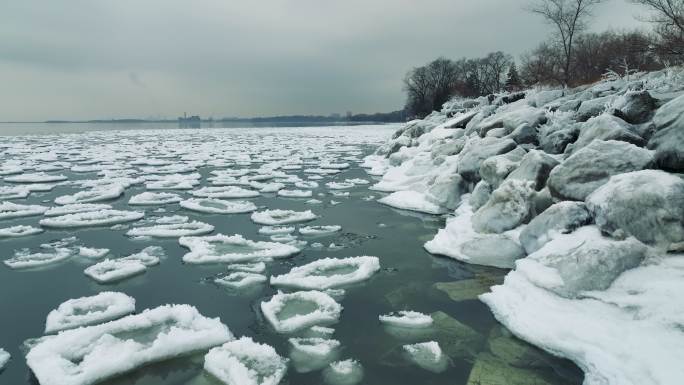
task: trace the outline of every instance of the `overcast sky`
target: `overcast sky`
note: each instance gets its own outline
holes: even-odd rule
[[[498,49],[518,56],[546,38],[551,28],[522,10],[523,0],[109,0],[2,0],[0,6],[0,121],[142,117],[175,117],[185,112],[207,116],[260,116],[282,114],[326,114],[350,110],[356,113],[397,110],[404,104],[401,81],[407,70],[440,56],[452,58],[481,56]],[[643,11],[623,0],[610,0],[595,11],[594,30],[642,27],[633,17]]]

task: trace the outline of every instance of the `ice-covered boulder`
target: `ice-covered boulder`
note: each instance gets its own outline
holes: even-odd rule
[[[485,204],[489,199],[494,188],[487,182],[482,180],[476,184],[469,198],[469,203],[473,210],[477,210]]]
[[[295,267],[289,272],[285,274],[276,276],[271,276],[270,281],[271,285],[289,287],[300,289],[315,289],[320,290],[353,284],[366,280],[373,276],[380,268],[378,257],[364,256],[358,257],[351,257],[339,259],[331,258],[319,259],[302,266]]]
[[[585,291],[606,290],[616,278],[625,271],[639,266],[646,257],[648,252],[648,247],[634,238],[629,238],[622,240],[615,240],[602,236],[600,230],[594,226],[584,226],[571,233],[558,235],[535,252],[516,263],[516,271],[525,275],[528,280],[538,286],[554,292],[559,295],[568,298],[580,297]]]
[[[273,347],[255,342],[250,337],[244,337],[228,342],[219,347],[212,348],[205,356],[204,369],[226,385],[278,385],[286,373],[288,360],[279,356]]]
[[[611,141],[596,140],[580,149],[551,171],[548,181],[548,186],[553,196],[557,198],[583,201],[589,194],[608,181],[612,175],[641,170],[650,167],[653,163],[653,152],[625,142],[609,140]]]
[[[519,238],[520,242],[528,254],[536,251],[559,234],[563,234],[571,232],[580,227],[591,223],[592,217],[588,210],[583,202],[578,202],[564,201],[555,204],[548,208],[529,222],[529,223],[522,231]]]
[[[468,192],[468,184],[458,173],[442,173],[436,177],[434,181],[427,190],[425,197],[426,200],[439,206],[451,210],[455,209],[460,202],[462,196]]]
[[[481,179],[490,184],[493,188],[497,188],[506,177],[519,166],[521,161],[526,154],[525,150],[519,147],[507,153],[490,157],[482,162],[479,172]]]
[[[657,99],[656,101],[646,89],[641,91],[629,91],[615,99],[612,105],[612,113],[629,123],[634,124],[640,124],[648,121],[656,108]]]
[[[305,329],[315,325],[326,325],[336,323],[340,316],[343,307],[338,303],[329,295],[320,291],[299,291],[291,293],[284,293],[280,292],[276,294],[268,301],[261,303],[261,309],[264,316],[277,333],[290,333]]]
[[[602,114],[583,123],[580,127],[580,132],[578,138],[573,144],[568,146],[566,150],[573,153],[586,146],[595,140],[613,140],[631,143],[641,147],[645,145],[646,141],[639,135],[635,127],[617,117],[607,114]]]
[[[97,295],[75,299],[71,299],[64,302],[48,314],[45,327],[45,334],[58,332],[59,331],[97,324],[117,319],[135,312],[135,299],[125,294],[117,292],[102,292]]]
[[[515,179],[529,181],[533,182],[533,186],[537,190],[543,189],[551,171],[560,163],[555,159],[542,151],[536,150],[531,150],[524,155],[517,168],[508,175],[506,179],[511,180]]]
[[[537,128],[525,123],[523,123],[514,129],[514,130],[504,137],[504,139],[510,139],[515,141],[519,145],[527,144],[531,144],[536,145],[539,141],[539,133]]]
[[[587,206],[594,216],[596,224],[604,231],[617,237],[632,236],[647,244],[656,244],[666,248],[684,241],[684,180],[676,176],[657,170],[645,170],[614,176],[604,185],[587,197]]]
[[[54,337],[42,339],[32,347],[26,356],[27,363],[41,385],[90,385],[131,371],[148,364],[190,354],[222,344],[234,338],[228,328],[217,318],[213,319],[202,316],[194,307],[186,305],[168,305],[149,310],[114,321],[98,325],[64,331]]]
[[[583,101],[577,111],[576,116],[577,121],[586,121],[594,117],[598,116],[608,109],[615,97],[611,95],[610,96],[606,96],[587,100]]]
[[[658,109],[653,119],[657,130],[648,143],[648,148],[654,150],[657,164],[661,168],[678,172],[684,171],[684,95],[681,95]]]
[[[493,156],[497,155],[504,154],[516,148],[517,144],[512,139],[503,139],[491,137],[486,138],[471,140],[459,155],[458,172],[464,178],[471,181],[475,181],[480,180],[479,171],[483,161]]]
[[[540,148],[545,152],[551,154],[562,154],[568,146],[576,141],[580,133],[580,128],[572,125],[569,127],[551,130],[544,127],[540,130],[540,134],[539,138]]]
[[[504,181],[497,189],[493,191],[490,198],[486,204],[478,209],[474,214],[472,218],[473,229],[479,232],[486,233],[501,233],[508,230],[514,229],[529,219],[533,212],[532,198],[534,195],[534,190],[532,182],[513,179]]]

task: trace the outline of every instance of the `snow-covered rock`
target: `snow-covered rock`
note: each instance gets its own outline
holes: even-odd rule
[[[586,206],[583,202],[578,202],[564,201],[553,205],[536,217],[521,231],[519,239],[527,254],[535,252],[557,235],[571,232],[578,228],[591,223],[593,219]]]
[[[508,230],[514,229],[529,219],[533,212],[534,207],[532,203],[532,198],[534,194],[534,190],[532,182],[514,179],[510,180],[506,180],[500,187],[493,191],[487,203],[478,209],[474,214],[472,218],[473,229],[479,232],[486,233],[501,233]]]
[[[655,157],[659,167],[677,172],[682,172],[684,168],[684,95],[681,95],[658,109],[653,119],[656,128],[656,132],[648,143],[648,148],[654,150],[656,154]]]

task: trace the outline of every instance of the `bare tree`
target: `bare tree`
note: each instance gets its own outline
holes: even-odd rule
[[[605,0],[534,0],[527,8],[530,12],[540,15],[549,23],[553,25],[556,29],[557,36],[563,50],[563,84],[568,85],[570,81],[570,70],[572,62],[572,54],[574,39],[576,35],[586,28],[586,24],[587,20],[591,15],[592,8]]]
[[[653,12],[650,21],[656,24],[656,31],[661,39],[657,47],[659,54],[684,56],[684,0],[630,0],[634,3],[643,5],[649,7]]]

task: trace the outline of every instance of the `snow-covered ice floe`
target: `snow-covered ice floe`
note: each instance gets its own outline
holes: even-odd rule
[[[4,228],[0,228],[0,238],[13,238],[33,235],[41,233],[45,230],[33,226],[23,225],[13,226]]]
[[[97,248],[83,247],[79,247],[78,252],[78,256],[94,259],[98,259],[103,257],[108,254],[110,250],[107,248]]]
[[[266,270],[266,266],[264,262],[257,262],[253,263],[248,263],[232,264],[225,267],[231,271],[238,271],[256,273],[262,273]]]
[[[2,348],[0,348],[0,371],[2,371],[7,363],[10,359],[11,357],[9,353],[7,352]]]
[[[194,307],[187,305],[165,305],[114,321],[98,325],[64,331],[54,337],[43,339],[30,349],[26,357],[27,363],[41,385],[90,385],[125,373],[151,363],[186,355],[222,344],[233,339],[231,332],[218,318],[213,319],[202,316]]]
[[[223,286],[227,287],[231,289],[239,289],[263,283],[267,281],[267,277],[261,274],[249,272],[240,271],[236,271],[220,277],[214,279],[214,283]]]
[[[299,233],[303,235],[324,235],[334,233],[339,231],[343,228],[338,225],[324,225],[320,226],[307,226],[299,228]]]
[[[304,338],[299,337],[295,338],[289,338],[288,342],[291,344],[290,358],[295,370],[299,373],[306,373],[321,369],[328,365],[331,362],[337,359],[339,355],[341,344],[338,340],[318,337],[310,337]]]
[[[99,203],[78,203],[67,205],[52,207],[45,211],[44,216],[60,216],[70,214],[75,214],[79,213],[96,211],[112,209],[111,205]]]
[[[39,221],[40,225],[45,227],[60,228],[67,228],[111,225],[136,221],[144,217],[144,213],[134,211],[112,210],[107,210],[91,211],[46,218]]]
[[[205,356],[204,369],[218,379],[227,385],[278,385],[287,371],[288,360],[279,356],[275,350],[269,345],[256,343],[250,337],[244,337],[228,342],[219,347],[212,348]]]
[[[138,252],[130,255],[119,259],[125,261],[137,261],[148,267],[151,266],[158,265],[163,257],[165,257],[165,253],[164,249],[160,246],[149,246]]]
[[[205,198],[250,198],[259,196],[261,194],[257,191],[251,190],[235,186],[214,186],[210,187],[205,187],[192,191],[191,193],[193,196]]]
[[[162,205],[166,204],[177,203],[183,199],[180,196],[174,193],[162,192],[145,192],[132,196],[129,200],[128,205]]]
[[[107,259],[89,267],[84,270],[85,274],[97,282],[102,284],[116,282],[143,273],[147,270],[147,266],[139,260],[111,259]]]
[[[197,264],[208,263],[234,263],[254,261],[267,260],[274,258],[284,258],[298,253],[300,249],[294,246],[280,243],[255,241],[246,239],[240,235],[227,236],[227,235],[218,234],[213,236],[199,237],[181,237],[178,242],[191,251],[183,256],[183,261],[187,263]]]
[[[47,317],[45,329],[46,334],[58,332],[59,331],[97,324],[117,319],[135,312],[135,300],[127,295],[119,292],[102,292],[93,296],[67,300],[49,313]]]
[[[386,315],[379,316],[380,322],[389,326],[408,328],[421,328],[430,327],[433,323],[433,318],[429,315],[414,311],[401,310],[403,311],[394,312]]]
[[[361,256],[359,257],[350,257],[341,259],[329,258],[316,260],[306,265],[295,267],[289,272],[283,275],[275,276],[271,276],[270,283],[275,286],[282,286],[303,289],[328,289],[360,282],[368,279],[380,269],[379,258],[370,256]]]
[[[258,231],[259,234],[266,235],[289,234],[295,231],[295,227],[283,226],[262,226]]]
[[[71,257],[75,254],[74,250],[68,247],[56,246],[52,246],[49,244],[45,244],[40,247],[45,251],[33,252],[29,249],[22,249],[16,252],[12,258],[4,260],[5,265],[13,269],[21,269],[41,267],[63,261]]]
[[[282,197],[301,198],[311,197],[313,193],[312,192],[311,190],[297,190],[299,189],[292,190],[286,189],[282,189],[277,192],[277,195]]]
[[[445,371],[448,366],[448,360],[446,355],[442,351],[439,344],[435,341],[426,342],[407,345],[403,345],[403,349],[409,360],[416,364],[418,366],[426,370],[437,373]]]
[[[284,210],[276,209],[274,210],[266,210],[253,213],[251,216],[252,221],[258,224],[274,226],[300,222],[312,221],[318,217],[310,210],[300,212],[291,210]]]
[[[209,198],[195,198],[186,200],[180,202],[180,206],[189,210],[203,213],[216,214],[235,214],[254,212],[258,207],[253,203],[248,201],[232,201]]]
[[[330,385],[354,385],[359,383],[363,378],[364,371],[362,366],[358,361],[351,359],[340,361],[336,361],[329,364],[323,371],[323,377],[326,383]]]
[[[10,202],[2,202],[0,205],[0,220],[5,219],[11,219],[39,215],[43,214],[48,208],[44,206],[36,205],[29,205],[17,204]]]
[[[419,212],[436,215],[445,213],[444,208],[428,199],[425,194],[414,191],[407,190],[401,191],[394,192],[387,196],[377,200],[378,202],[394,208]]]
[[[343,307],[338,303],[329,295],[323,292],[317,291],[300,291],[292,293],[285,293],[279,292],[272,297],[269,301],[261,303],[261,310],[265,317],[273,328],[280,333],[292,333],[316,325],[324,325],[336,323],[340,316]]]
[[[328,182],[325,186],[332,190],[339,190],[350,189],[356,186],[354,185],[356,184],[349,182]]]
[[[175,238],[187,236],[195,236],[209,234],[214,230],[214,226],[200,221],[191,221],[193,222],[169,223],[165,223],[142,227],[133,228],[127,231],[126,235],[133,237],[146,237],[169,238]]]
[[[64,181],[68,179],[65,175],[54,175],[41,172],[36,173],[25,173],[25,174],[9,176],[4,178],[4,181],[14,183],[44,183],[59,182]]]
[[[55,203],[61,205],[84,203],[90,203],[95,202],[115,199],[122,195],[125,189],[122,185],[116,184],[98,187],[90,190],[81,191],[71,195],[66,195],[55,198]]]

